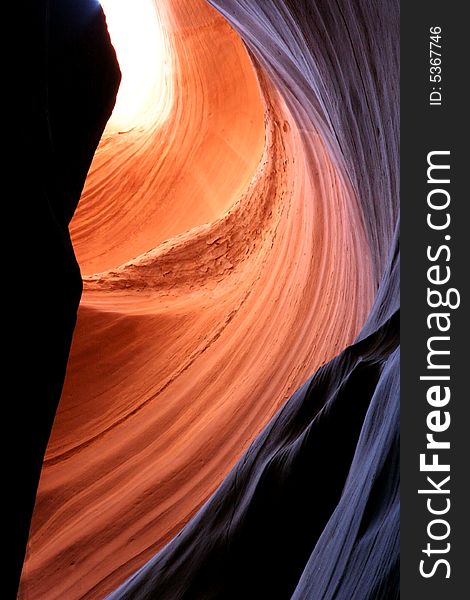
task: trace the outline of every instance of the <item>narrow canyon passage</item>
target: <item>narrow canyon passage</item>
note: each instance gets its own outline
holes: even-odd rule
[[[166,0],[150,7],[159,59],[150,63],[149,88],[133,114],[113,114],[98,148],[79,205],[69,229],[85,283],[63,392],[43,468],[20,593],[22,600],[102,599],[171,540],[211,495],[257,435],[290,396],[317,370],[354,341],[369,315],[378,283],[370,243],[370,230],[345,161],[338,159],[334,138],[328,139],[306,107],[295,106],[291,90],[282,90],[228,21],[204,0]]]

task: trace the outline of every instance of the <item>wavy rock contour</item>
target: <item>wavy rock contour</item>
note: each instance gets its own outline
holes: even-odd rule
[[[397,70],[397,6],[393,3],[274,2],[255,7],[242,0],[213,2],[218,12],[201,0],[170,0],[154,12],[164,33],[169,71],[165,81],[167,112],[149,110],[130,131],[109,126],[97,152],[70,232],[84,277],[84,290],[65,384],[43,468],[21,591],[25,598],[102,598],[138,568],[147,564],[114,593],[112,598],[389,598],[397,595],[397,301],[397,92],[392,79]]]

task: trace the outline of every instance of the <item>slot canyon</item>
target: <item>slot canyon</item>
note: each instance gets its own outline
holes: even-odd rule
[[[111,0],[78,2],[56,0],[44,3],[47,70],[38,71],[38,91],[47,80],[47,125],[35,131],[46,184],[24,183],[47,199],[47,214],[36,218],[52,224],[60,242],[37,251],[39,295],[47,302],[41,336],[59,348],[56,354],[38,359],[45,403],[37,402],[30,418],[35,441],[26,457],[32,476],[21,518],[29,514],[41,469],[18,598],[24,600],[156,599],[161,600],[258,599],[385,600],[398,598],[399,498],[398,478],[399,334],[398,169],[399,117],[399,7],[393,0],[276,0],[254,3],[247,0]],[[44,112],[30,116],[39,124]]]

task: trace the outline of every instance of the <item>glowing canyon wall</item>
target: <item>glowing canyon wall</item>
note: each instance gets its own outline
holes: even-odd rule
[[[398,249],[398,7],[395,2],[282,0],[256,4],[243,0],[167,0],[146,6],[150,47],[142,39],[142,53],[158,52],[159,60],[146,64],[148,88],[142,98],[120,96],[96,153],[69,229],[84,286],[62,395],[45,456],[20,591],[24,600],[114,598],[296,598],[360,600],[397,597],[398,525],[397,443],[398,405]],[[125,87],[126,68],[115,41]]]

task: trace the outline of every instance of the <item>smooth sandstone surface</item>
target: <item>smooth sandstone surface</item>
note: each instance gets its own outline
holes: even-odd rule
[[[286,3],[275,2],[256,13],[244,2],[215,2],[220,13],[203,0],[168,0],[156,9],[166,52],[165,107],[144,112],[131,129],[122,130],[110,121],[98,148],[70,230],[85,284],[65,384],[45,458],[23,575],[20,599],[104,598],[176,536],[210,497],[268,422],[285,405],[269,431],[299,401],[298,389],[316,370],[338,356],[330,392],[316,390],[317,398],[332,402],[350,375],[340,353],[358,337],[375,340],[363,352],[373,374],[353,386],[353,396],[365,394],[355,417],[340,409],[327,437],[319,424],[318,440],[325,440],[325,461],[331,456],[332,472],[351,418],[351,438],[337,473],[342,488],[380,372],[372,365],[386,362],[397,343],[387,324],[394,312],[396,266],[392,260],[396,211],[393,182],[395,131],[377,133],[378,124],[389,126],[393,108],[357,56],[367,105],[351,92],[359,76],[342,64],[335,36],[344,36],[344,25],[324,16],[331,10],[318,3],[312,23],[331,26],[329,43],[310,45],[304,29],[309,21]],[[206,536],[198,561],[190,563],[177,538],[155,559],[168,575],[159,580],[152,562],[115,597],[230,598],[223,584],[191,584],[211,563],[210,541],[232,523],[227,514],[249,500],[234,500],[227,487],[239,471],[240,499],[251,486],[246,455],[210,502],[182,534],[197,554],[197,538]],[[378,73],[390,56],[375,57],[367,42],[360,50]],[[317,506],[324,527],[340,491],[336,491],[327,507]],[[296,587],[290,583],[268,597],[290,597]],[[387,17],[369,10],[369,32],[376,17],[383,28]],[[221,520],[208,526],[216,508],[220,507]],[[266,430],[251,448],[263,448]],[[347,22],[360,26],[358,10]],[[336,429],[336,451],[329,446]],[[303,425],[318,417],[314,410]]]

